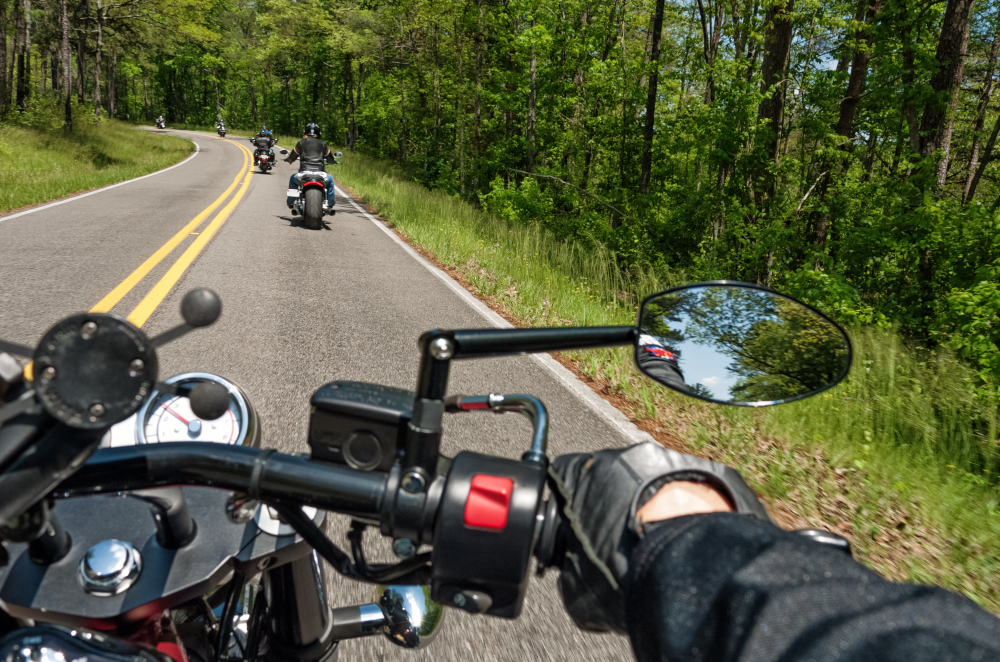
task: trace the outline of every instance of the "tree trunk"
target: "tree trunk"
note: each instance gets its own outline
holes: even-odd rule
[[[23,110],[25,102],[25,65],[24,54],[25,32],[25,22],[23,10],[23,6],[16,0],[13,6],[15,12],[14,19],[15,24],[14,51],[14,59],[16,62],[16,82],[15,105],[18,109]]]
[[[458,94],[457,102],[459,153],[459,183],[460,195],[464,200],[465,194],[465,145],[464,122],[465,113],[464,100],[464,93],[465,87],[464,83],[463,60],[463,55],[461,33],[459,29],[458,21],[456,18],[455,27],[455,36],[458,61]]]
[[[350,53],[345,56],[345,85],[347,96],[349,118],[348,123],[348,132],[345,141],[348,147],[354,149],[354,139],[357,134],[356,128],[355,113],[354,91],[353,86],[353,70]]]
[[[254,125],[256,126],[258,119],[258,111],[256,94],[252,74],[248,74],[248,91],[251,103],[252,116]]]
[[[97,0],[96,25],[96,38],[93,99],[95,116],[98,125],[100,125],[102,112],[101,76],[103,40],[103,13],[102,0]]]
[[[401,120],[400,151],[400,158],[402,166],[406,167],[407,156],[406,151],[408,138],[407,133],[405,106],[405,82],[402,76],[400,80],[401,103],[400,101]]]
[[[721,26],[724,6],[721,0],[716,0],[715,13],[710,21],[705,10],[703,0],[698,0],[698,4],[703,37],[703,52],[706,66],[709,71],[706,81],[706,86],[704,98],[704,103],[709,106],[714,100],[714,78],[711,72],[712,66],[716,58],[721,37]],[[658,3],[657,12],[661,17],[662,25],[662,9]]]
[[[111,59],[109,63],[109,67],[107,85],[108,109],[108,116],[114,118],[118,117],[117,108],[117,85],[118,81],[117,72],[117,55],[116,51],[112,46],[111,53]]]
[[[27,110],[27,100],[30,95],[31,63],[31,0],[24,0],[24,13],[23,17],[24,27],[24,41],[22,47],[24,58],[24,97],[23,108]]]
[[[10,80],[8,76],[7,63],[7,23],[6,0],[0,0],[0,119],[5,117],[10,99]]]
[[[478,16],[477,21],[476,48],[475,82],[476,87],[474,101],[475,146],[476,166],[483,155],[481,129],[481,77],[483,58],[483,34],[482,30],[483,8],[483,0],[477,0]],[[478,205],[478,199],[477,194],[479,186],[478,174],[480,169],[474,166],[471,185],[473,201]]]
[[[71,66],[72,62],[70,40],[70,27],[67,4],[68,0],[61,0],[60,11],[60,21],[62,33],[61,55],[62,73],[62,92],[64,99],[64,116],[65,126],[68,131],[72,131],[71,99],[72,95],[71,76]]]
[[[584,190],[588,188],[590,173],[594,155],[594,135],[595,131],[594,122],[599,115],[601,97],[595,94],[594,106],[590,116],[591,120],[587,127],[587,136],[584,169],[580,188]],[[611,27],[615,25],[615,17],[618,7],[618,0],[613,0],[608,19],[604,48],[600,60],[603,64],[607,59],[614,44],[615,31]]]
[[[83,84],[84,78],[85,44],[86,40],[84,32],[80,32],[78,37],[77,52],[77,71],[76,90],[78,101],[83,104],[84,98],[84,88]]]
[[[971,200],[974,196],[980,180],[987,166],[994,158],[994,150],[1000,130],[1000,116],[994,123],[992,131],[985,147],[983,156],[979,161],[978,166],[971,180],[967,186],[968,192],[965,200]]]
[[[863,14],[864,24],[858,36],[858,43],[854,50],[850,76],[845,97],[841,102],[839,119],[835,128],[837,134],[849,139],[853,138],[854,128],[854,120],[863,89],[868,70],[872,49],[871,28],[881,7],[882,0],[865,0],[861,1],[867,5],[867,11]]]
[[[944,185],[954,124],[954,117],[958,99],[958,90],[962,80],[971,23],[971,16],[974,0],[948,0],[936,53],[936,58],[940,66],[929,83],[936,97],[925,107],[920,126],[921,140],[921,156],[931,157],[939,150],[944,153],[937,167],[937,188]]]
[[[655,113],[658,88],[658,77],[660,66],[659,60],[664,8],[665,0],[657,0],[652,33],[652,50],[650,58],[650,69],[645,118],[642,161],[641,165],[640,192],[644,194],[649,194],[651,174],[652,151],[655,123]]]
[[[761,91],[766,95],[759,105],[758,121],[768,123],[771,135],[764,144],[766,152],[771,159],[778,161],[778,148],[783,119],[783,99],[781,82],[787,69],[793,33],[792,15],[794,0],[787,0],[782,4],[776,5],[769,10],[764,20],[764,24],[769,26],[765,38],[765,52],[761,65],[762,80]]]
[[[527,136],[528,149],[527,160],[527,168],[528,172],[534,172],[535,162],[535,117],[536,95],[536,60],[535,47],[533,44],[530,49],[529,84],[528,109]],[[533,16],[531,23],[533,29],[536,25],[536,20]]]
[[[973,131],[973,141],[968,168],[968,173],[962,196],[962,205],[966,204],[971,198],[970,193],[979,162],[982,132],[984,128],[986,112],[988,108],[993,88],[993,80],[997,58],[1000,53],[1000,31],[998,31],[992,41],[987,68],[983,78],[982,88],[979,97]],[[1000,11],[997,16],[1000,18]]]

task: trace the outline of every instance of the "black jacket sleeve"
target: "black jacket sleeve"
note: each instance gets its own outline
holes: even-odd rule
[[[1000,660],[1000,621],[970,600],[939,588],[891,583],[839,551],[757,519],[728,513],[680,517],[656,524],[634,550],[624,591],[629,636],[638,661],[667,660],[673,662],[754,660],[758,662],[804,660],[838,662],[869,660],[900,662],[941,662],[947,660]]]

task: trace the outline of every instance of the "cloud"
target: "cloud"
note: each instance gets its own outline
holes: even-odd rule
[[[715,376],[710,377],[702,378],[701,382],[707,386],[713,386],[721,382],[720,378]]]

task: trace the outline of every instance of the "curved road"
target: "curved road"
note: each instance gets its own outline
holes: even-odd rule
[[[372,221],[340,197],[324,231],[306,231],[284,206],[285,187],[294,167],[280,162],[270,175],[251,170],[237,139],[218,139],[215,135],[175,132],[201,146],[196,157],[167,172],[21,216],[0,218],[0,338],[31,346],[56,320],[98,306],[141,322],[151,336],[178,324],[180,298],[192,287],[209,287],[221,295],[225,309],[214,326],[188,335],[159,351],[161,378],[184,371],[209,371],[242,385],[263,420],[264,445],[286,452],[305,451],[310,394],[328,380],[352,379],[413,389],[418,364],[417,337],[426,329],[491,326],[485,315]],[[342,642],[341,660],[627,660],[633,657],[626,638],[578,632],[563,611],[552,571],[540,580],[533,577],[521,618],[508,621],[450,610],[437,638],[425,651],[403,651],[381,637]],[[469,393],[534,393],[547,404],[551,416],[550,455],[632,443],[628,427],[614,424],[606,412],[566,383],[568,373],[531,357],[456,362],[451,369],[450,391]],[[464,449],[516,458],[528,447],[530,428],[521,417],[474,414],[447,419],[443,451],[450,455]],[[371,601],[370,588],[329,573],[332,604],[339,606]],[[371,537],[370,546],[388,560],[386,542]],[[336,522],[332,534],[343,545],[346,526]],[[219,205],[199,223],[192,222],[215,201]],[[205,245],[205,235],[213,225],[217,231]],[[229,212],[221,226],[215,215]]]

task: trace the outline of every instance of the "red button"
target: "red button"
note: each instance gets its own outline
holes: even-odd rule
[[[508,478],[479,474],[472,477],[471,486],[464,513],[464,521],[466,526],[496,530],[500,530],[505,527],[508,515],[510,500],[513,488],[513,481]]]

